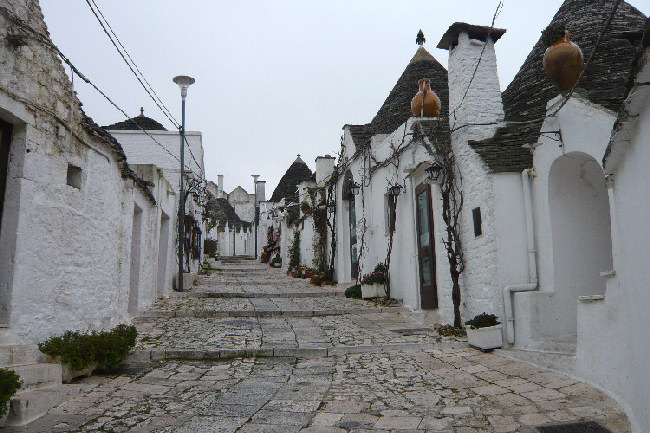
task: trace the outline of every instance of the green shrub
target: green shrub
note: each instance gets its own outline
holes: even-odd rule
[[[376,284],[385,284],[386,281],[387,269],[386,265],[383,263],[378,263],[375,268],[373,272],[368,274],[365,274],[361,280],[361,284],[369,285]]]
[[[294,233],[293,241],[289,248],[289,267],[294,268],[298,267],[300,264],[300,231],[296,229]]]
[[[361,289],[361,285],[354,285],[349,287],[345,290],[345,294],[346,298],[361,298],[362,296]]]
[[[95,362],[110,368],[117,366],[130,352],[135,347],[137,332],[135,326],[119,325],[109,331],[104,331],[88,333],[82,333],[75,331],[66,331],[63,335],[52,337],[38,345],[42,352],[54,358],[58,358],[62,363],[67,364],[74,370],[84,370]]]
[[[4,417],[7,413],[8,409],[7,403],[10,401],[12,396],[19,390],[23,383],[20,379],[18,374],[11,370],[0,368],[0,418]]]
[[[493,326],[500,324],[500,323],[495,315],[484,313],[477,315],[472,319],[465,322],[465,326],[470,326],[471,329],[476,329]]]
[[[438,334],[444,337],[466,337],[467,335],[465,329],[456,328],[452,325],[442,325],[436,328]]]

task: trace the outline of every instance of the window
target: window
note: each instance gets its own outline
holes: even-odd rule
[[[385,234],[386,236],[390,235],[390,232],[395,230],[395,223],[396,213],[395,200],[388,192],[385,196]]]
[[[71,186],[78,189],[81,189],[82,181],[82,169],[79,167],[69,164],[68,163],[67,176],[67,185]]]
[[[480,206],[472,210],[473,219],[474,227],[474,231],[475,237],[481,236],[482,234],[482,219]]]

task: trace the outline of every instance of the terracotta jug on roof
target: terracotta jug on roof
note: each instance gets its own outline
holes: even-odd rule
[[[560,92],[564,92],[570,90],[576,83],[583,67],[583,55],[581,50],[575,43],[571,42],[569,31],[564,30],[564,36],[557,40],[546,49],[543,59],[543,64],[548,77],[553,82]]]
[[[413,98],[411,102],[411,107],[413,116],[418,117],[438,117],[441,105],[440,100],[435,93],[435,92],[430,89],[430,80],[426,78],[423,78],[418,81],[419,89],[418,93]]]

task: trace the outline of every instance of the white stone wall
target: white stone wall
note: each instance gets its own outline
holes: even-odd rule
[[[228,201],[233,207],[238,216],[244,221],[251,222],[253,221],[255,213],[255,209],[254,205],[255,201],[255,196],[252,194],[248,194],[247,191],[240,186],[237,186],[228,196]]]
[[[650,357],[646,319],[650,305],[650,293],[648,289],[650,254],[650,231],[647,226],[647,217],[650,213],[650,193],[647,187],[648,171],[650,164],[650,150],[648,143],[650,136],[650,93],[647,86],[634,89],[627,103],[630,118],[620,131],[612,137],[614,148],[607,161],[606,172],[613,174],[609,195],[611,208],[613,260],[614,274],[608,280],[604,298],[590,302],[581,302],[578,307],[578,342],[576,362],[576,371],[597,385],[610,391],[626,408],[634,433],[650,431],[650,375],[647,368],[647,361]],[[637,82],[650,81],[650,68],[647,63],[637,78]]]
[[[148,135],[139,130],[110,130],[109,132],[119,141],[128,157],[129,163],[136,164],[153,164],[159,168],[180,171],[180,134],[176,131],[163,131],[155,130],[147,131]],[[198,176],[203,176],[204,171],[202,137],[201,131],[186,131],[187,142],[184,155],[186,170],[190,170]],[[179,175],[174,184],[178,188]]]
[[[142,210],[142,217],[138,287],[134,293],[136,308],[143,308],[155,300],[159,228],[158,211],[143,190],[129,179],[122,179],[121,168],[111,144],[102,138],[92,137],[80,124],[82,117],[78,100],[72,99],[72,118],[69,110],[71,87],[61,62],[52,52],[34,39],[26,39],[27,45],[16,48],[0,42],[0,118],[14,125],[10,153],[9,173],[0,233],[0,310],[5,312],[2,319],[11,327],[0,331],[0,343],[33,343],[68,329],[94,329],[112,326],[129,321],[128,305],[131,270],[131,227],[135,202]],[[3,5],[37,31],[47,33],[37,2],[8,0]],[[81,182],[78,188],[67,184],[68,165],[81,168]],[[4,41],[8,31],[14,27],[0,14],[0,39]],[[169,209],[170,203],[164,200],[163,208]],[[71,139],[70,126],[74,135]]]

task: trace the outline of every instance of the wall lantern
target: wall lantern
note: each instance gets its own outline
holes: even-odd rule
[[[442,173],[443,169],[442,165],[437,161],[435,161],[424,171],[426,171],[428,179],[433,180],[435,183],[439,180]]]
[[[398,196],[401,192],[403,188],[403,186],[399,184],[396,184],[389,187],[389,194],[393,196]]]
[[[360,191],[360,185],[353,181],[351,181],[350,186],[350,190],[353,195],[358,195]]]

